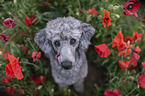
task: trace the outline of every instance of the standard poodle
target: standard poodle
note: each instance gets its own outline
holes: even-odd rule
[[[85,53],[90,43],[90,40],[93,35],[94,35],[95,31],[95,29],[89,24],[83,23],[80,21],[70,16],[71,17],[58,18],[54,20],[50,21],[48,21],[46,28],[40,30],[36,35],[34,39],[41,49],[50,60],[51,68],[52,72],[52,76],[53,76],[56,83],[58,83],[60,90],[61,90],[64,88],[68,88],[69,85],[74,85],[74,89],[78,92],[80,92],[80,93],[84,91],[84,86],[83,81],[84,83],[84,79],[87,75],[88,71],[88,66],[87,62],[86,55]]]

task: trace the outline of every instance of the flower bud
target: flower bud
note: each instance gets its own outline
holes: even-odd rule
[[[113,9],[113,5],[111,3],[108,7],[108,10],[112,10]]]
[[[117,11],[119,8],[119,6],[114,6],[113,9],[115,11]]]

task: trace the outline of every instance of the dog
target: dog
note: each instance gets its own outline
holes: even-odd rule
[[[73,17],[69,16],[70,17],[64,17],[62,18],[60,17],[56,19],[49,21],[48,22],[46,28],[40,30],[36,35],[34,39],[34,40],[45,54],[50,60],[52,75],[56,83],[58,83],[59,87],[60,91],[61,90],[64,88],[68,88],[69,85],[74,85],[74,89],[78,92],[82,93],[84,90],[84,86],[83,81],[84,83],[84,79],[87,75],[88,71],[88,66],[87,62],[86,55],[85,53],[89,46],[91,37],[95,34],[95,29],[89,24],[83,23]]]

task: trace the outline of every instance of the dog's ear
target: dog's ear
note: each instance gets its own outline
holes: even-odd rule
[[[38,44],[42,51],[45,51],[43,52],[47,53],[51,52],[53,48],[52,45],[51,41],[47,39],[47,35],[45,29],[41,29],[37,34],[36,32],[36,35],[34,39],[34,41]]]
[[[80,41],[79,47],[83,50],[87,50],[90,43],[90,41],[91,37],[95,34],[95,30],[91,25],[86,23],[82,23],[81,25],[82,31],[83,29],[82,35]]]

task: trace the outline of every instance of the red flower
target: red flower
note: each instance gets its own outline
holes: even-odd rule
[[[29,52],[28,48],[25,48],[24,51],[24,55],[28,55],[29,53]]]
[[[12,87],[8,87],[5,89],[5,93],[6,91],[8,95],[9,94],[13,95],[16,88],[17,87],[13,86]]]
[[[21,30],[21,35],[25,37],[26,36],[26,32],[23,30]]]
[[[4,20],[3,25],[7,27],[14,28],[15,28],[16,24],[17,23],[13,22],[15,21],[10,18],[8,18]]]
[[[138,80],[139,85],[143,88],[145,88],[145,75],[143,75],[139,77]]]
[[[123,13],[128,16],[133,16],[138,17],[137,13],[136,13],[139,9],[141,5],[142,4],[138,1],[140,0],[131,0],[127,1],[124,5],[123,9]]]
[[[109,56],[111,52],[109,48],[108,48],[106,44],[99,44],[101,45],[97,45],[94,47],[96,51],[100,57],[108,57]]]
[[[20,88],[17,90],[18,94],[24,95],[23,94],[25,93],[23,89]]]
[[[145,62],[143,62],[141,63],[144,68],[145,68]]]
[[[6,43],[9,39],[9,36],[5,34],[1,34],[0,37],[3,41],[4,42]]]
[[[38,62],[38,58],[42,57],[41,56],[41,52],[34,51],[32,54],[33,61],[34,63],[37,59]]]
[[[119,46],[123,43],[123,35],[121,31],[115,36],[115,37],[112,42],[112,47]]]
[[[135,59],[137,60],[141,57],[137,54],[139,54],[141,50],[138,45],[133,51],[133,53],[132,54]]]
[[[30,80],[34,82],[35,84],[39,84],[45,82],[46,78],[46,76],[42,76],[38,77],[37,78],[32,75],[30,78]]]
[[[141,39],[142,33],[139,33],[137,31],[133,37],[133,39],[134,41],[138,39]]]
[[[52,3],[42,2],[43,4],[47,6],[52,5]]]
[[[145,16],[143,16],[142,19],[142,23],[145,24]]]
[[[134,50],[134,52],[139,53],[140,53],[141,50],[138,45]]]
[[[121,69],[124,70],[129,67],[130,61],[131,60],[127,61],[123,61],[119,60],[118,63]]]
[[[115,92],[111,90],[105,91],[104,94],[106,96],[121,96],[121,91],[118,89],[116,89]]]
[[[125,57],[131,54],[132,50],[130,49],[126,49],[124,50],[119,52],[118,55],[119,56],[123,55]]]
[[[12,78],[7,77],[3,77],[1,81],[3,83],[1,84],[6,84],[11,82],[12,80]]]
[[[25,18],[26,26],[30,26],[34,23],[35,23],[37,22],[33,20],[36,18],[33,17],[29,18],[31,17],[26,17],[25,15]]]
[[[134,39],[133,41],[133,37],[127,36],[129,37],[125,37],[124,40],[127,44],[128,40],[130,43],[133,43]]]
[[[137,65],[137,59],[136,59],[132,56],[130,60],[130,66],[131,64],[130,69],[131,69],[135,68]]]
[[[98,12],[94,9],[96,8],[91,8],[93,9],[89,9],[88,12],[89,14],[93,14],[94,16],[98,15]]]
[[[23,77],[22,71],[21,70],[21,66],[19,64],[19,60],[18,62],[19,57],[17,58],[16,58],[13,56],[8,54],[8,58],[10,62],[9,64],[5,66],[6,75],[11,78],[13,78],[22,79]]]
[[[104,13],[103,24],[105,28],[107,23],[108,23],[108,27],[107,25],[108,28],[111,24],[110,12],[106,10],[104,10]]]

